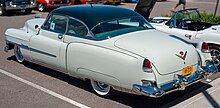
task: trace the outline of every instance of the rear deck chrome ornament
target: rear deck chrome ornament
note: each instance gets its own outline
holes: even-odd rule
[[[187,54],[187,50],[185,53],[182,51],[180,51],[179,54],[175,54],[176,56],[184,60],[185,60]]]

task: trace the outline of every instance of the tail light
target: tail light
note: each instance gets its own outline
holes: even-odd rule
[[[145,59],[143,63],[143,70],[144,72],[148,72],[151,73],[153,71],[152,68],[151,62],[147,59]]]
[[[204,42],[202,43],[202,47],[201,51],[207,53],[211,52],[209,50],[209,48],[208,43]]]

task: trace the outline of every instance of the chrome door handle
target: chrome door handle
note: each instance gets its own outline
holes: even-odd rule
[[[58,39],[62,39],[63,37],[63,35],[62,34],[58,34]]]
[[[191,40],[192,35],[186,34],[185,33],[185,37]]]

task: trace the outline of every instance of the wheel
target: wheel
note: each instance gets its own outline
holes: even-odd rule
[[[31,14],[32,13],[32,9],[26,9],[25,12],[27,14]]]
[[[220,67],[220,47],[212,45],[210,45],[209,50],[210,48],[210,53],[212,57],[212,58],[214,61],[215,66],[219,69]]]
[[[38,4],[37,7],[37,9],[41,12],[45,11],[46,9],[44,5],[42,4]]]
[[[0,16],[4,15],[5,13],[5,11],[3,7],[0,7]]]
[[[110,85],[100,82],[94,80],[90,80],[91,82],[92,87],[96,94],[98,94],[100,96],[104,97],[108,97],[112,96],[113,92],[113,90]]]
[[[16,58],[19,63],[24,63],[25,61],[25,60],[21,52],[20,47],[21,46],[15,45],[14,46],[14,53]]]

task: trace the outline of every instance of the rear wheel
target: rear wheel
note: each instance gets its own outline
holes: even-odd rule
[[[209,49],[210,47],[210,51],[212,58],[214,61],[215,66],[219,69],[220,67],[220,47],[212,45],[210,45]]]
[[[25,61],[25,60],[21,52],[20,47],[21,46],[15,45],[14,46],[14,53],[16,58],[19,63],[24,63]]]
[[[112,96],[113,92],[113,90],[110,85],[97,81],[93,80],[89,80],[91,81],[92,88],[94,89],[95,93],[96,93],[100,96],[104,97],[108,97]]]

